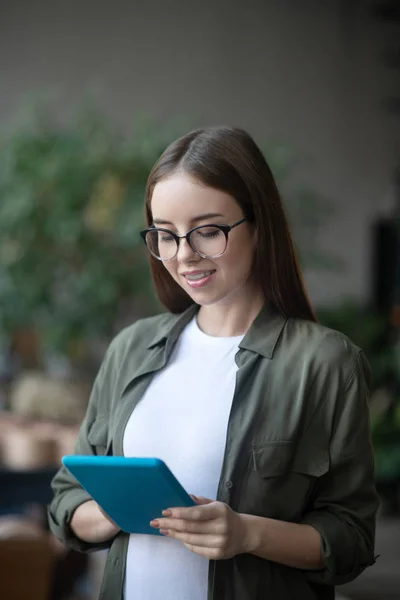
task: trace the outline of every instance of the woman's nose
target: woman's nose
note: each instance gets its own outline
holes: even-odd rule
[[[181,238],[179,243],[178,252],[176,257],[178,261],[182,262],[186,262],[189,260],[193,260],[194,257],[200,258],[192,249],[188,242],[185,238]]]

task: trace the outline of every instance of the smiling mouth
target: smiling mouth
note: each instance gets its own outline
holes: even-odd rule
[[[202,287],[207,286],[210,280],[215,272],[215,270],[210,270],[208,271],[182,274],[185,280],[186,284],[190,287],[194,289]]]
[[[184,275],[185,279],[189,280],[190,281],[198,281],[204,279],[212,274],[216,270],[211,270],[209,271],[199,272],[192,274],[186,274]]]

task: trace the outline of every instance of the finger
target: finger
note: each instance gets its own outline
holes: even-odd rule
[[[208,504],[210,504],[216,501],[203,497],[201,495],[199,498],[198,496],[199,504],[203,505]]]
[[[184,546],[190,551],[196,554],[204,557],[210,560],[219,560],[225,558],[225,556],[222,550],[217,548],[211,548],[200,546],[193,545],[184,543]]]
[[[195,546],[204,548],[215,549],[219,549],[223,546],[223,542],[221,537],[214,534],[208,534],[186,533],[178,531],[167,530],[166,534],[170,537],[175,539],[187,545]]]
[[[211,503],[214,501],[207,498],[200,496],[196,496],[192,494],[190,494],[190,496],[197,505],[202,505]]]
[[[221,515],[224,506],[222,502],[211,501],[210,503],[199,505],[192,507],[178,507],[169,509],[163,512],[163,516],[187,520],[204,521],[214,519]]]
[[[164,530],[172,530],[176,532],[206,534],[218,534],[224,532],[223,525],[222,523],[220,524],[214,520],[208,521],[199,521],[180,519],[170,519],[162,518],[151,522],[151,526]]]

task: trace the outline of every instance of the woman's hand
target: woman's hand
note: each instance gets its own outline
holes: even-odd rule
[[[227,559],[239,554],[249,551],[249,538],[245,516],[235,512],[225,503],[192,496],[197,506],[186,508],[173,508],[163,511],[163,518],[151,521],[151,526],[159,529],[162,534],[180,541],[191,551],[212,560]]]

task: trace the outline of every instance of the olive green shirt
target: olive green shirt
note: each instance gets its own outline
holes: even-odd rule
[[[374,562],[375,517],[379,502],[374,486],[373,455],[370,439],[368,401],[369,367],[363,353],[343,335],[312,322],[273,315],[265,307],[255,320],[240,344],[236,357],[238,367],[236,385],[228,425],[225,450],[217,498],[239,512],[292,522],[309,524],[320,533],[324,568],[315,572],[291,568],[248,554],[240,554],[229,560],[209,561],[208,600],[325,600],[334,598],[334,586],[349,582]],[[123,436],[126,423],[156,372],[166,365],[174,345],[183,329],[193,317],[198,307],[193,306],[181,315],[164,314],[139,321],[122,331],[111,343],[94,384],[86,416],[81,427],[76,447],[77,454],[123,455]],[[109,547],[100,600],[119,600],[123,598],[125,563],[129,536],[122,532],[106,544],[90,545],[75,537],[69,525],[74,509],[91,498],[62,467],[52,482],[54,498],[49,509],[50,530],[68,546],[85,552]]]

